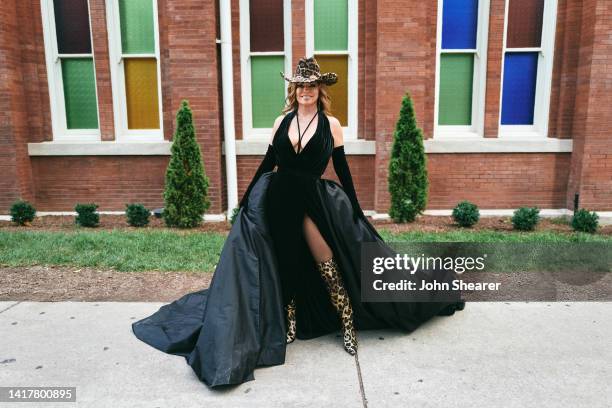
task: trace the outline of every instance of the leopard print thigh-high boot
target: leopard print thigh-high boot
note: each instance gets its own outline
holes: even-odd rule
[[[292,299],[290,303],[286,306],[287,318],[287,326],[288,328],[286,336],[286,343],[288,344],[294,341],[296,337],[296,316],[295,299]]]
[[[329,260],[317,263],[317,267],[326,284],[333,305],[336,309],[341,319],[344,336],[344,348],[350,355],[355,355],[357,351],[357,339],[353,324],[353,312],[349,297],[347,292],[343,285],[341,274],[333,256]]]

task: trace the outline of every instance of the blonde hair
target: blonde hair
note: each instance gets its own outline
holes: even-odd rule
[[[326,115],[331,116],[331,99],[328,93],[327,86],[323,83],[319,83],[319,91],[317,103],[318,105],[318,109],[323,111]],[[298,105],[296,94],[296,90],[297,88],[296,83],[290,82],[287,88],[287,96],[285,100],[285,106],[282,111],[282,114],[285,114],[290,111],[298,109]]]

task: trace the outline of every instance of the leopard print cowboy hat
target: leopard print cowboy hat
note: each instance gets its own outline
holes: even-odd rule
[[[293,83],[301,83],[320,82],[329,85],[335,84],[338,80],[337,74],[332,72],[321,74],[319,65],[314,57],[308,58],[304,57],[299,60],[293,77],[291,78],[285,76],[283,72],[280,72],[281,76],[286,80]]]

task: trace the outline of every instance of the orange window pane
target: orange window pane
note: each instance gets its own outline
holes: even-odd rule
[[[338,76],[338,82],[328,87],[328,92],[331,99],[331,107],[332,115],[338,119],[342,126],[348,126],[348,83],[347,79],[348,73],[348,55],[316,55],[315,57],[320,66],[322,73],[327,72],[335,72]]]
[[[157,63],[155,58],[128,58],[124,60],[125,68],[125,80],[128,122],[128,129],[159,129],[158,91],[157,78]]]

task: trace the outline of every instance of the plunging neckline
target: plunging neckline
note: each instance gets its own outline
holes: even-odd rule
[[[314,134],[312,136],[305,145],[303,145],[301,150],[299,154],[294,148],[291,139],[289,135],[289,130],[291,123],[292,119],[296,116],[296,112],[294,112],[294,116],[290,119],[289,124],[287,128],[286,137],[289,143],[289,147],[293,154],[297,157],[304,153],[304,152],[306,148],[311,142],[320,132],[321,118],[320,114],[321,110],[317,112],[318,118],[317,127],[315,130]]]

